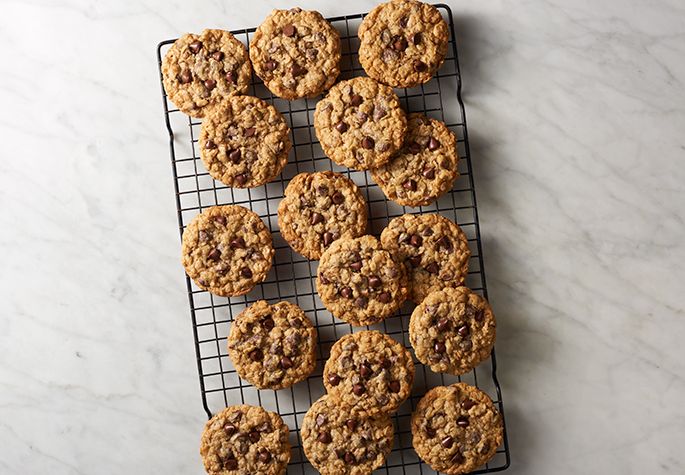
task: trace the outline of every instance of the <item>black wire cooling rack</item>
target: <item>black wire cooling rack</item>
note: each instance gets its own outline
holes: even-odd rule
[[[258,404],[279,414],[291,429],[290,440],[294,449],[287,473],[317,473],[304,456],[299,431],[304,415],[314,401],[326,393],[322,378],[323,368],[331,347],[341,336],[359,330],[332,317],[320,301],[314,288],[318,261],[310,261],[290,249],[277,226],[277,208],[289,180],[299,173],[332,170],[345,174],[358,185],[368,204],[369,223],[368,232],[378,237],[390,220],[406,213],[438,213],[456,222],[468,237],[472,255],[465,285],[487,298],[487,293],[474,186],[452,14],[448,6],[439,3],[438,7],[452,30],[445,64],[430,82],[414,88],[396,90],[406,112],[418,112],[445,122],[457,136],[461,176],[456,180],[453,190],[429,206],[417,208],[402,207],[387,199],[368,174],[336,165],[323,153],[313,130],[313,114],[318,98],[289,102],[274,96],[255,75],[249,93],[274,105],[285,117],[290,127],[293,146],[289,161],[278,178],[267,185],[251,189],[233,189],[213,180],[205,169],[199,156],[197,142],[201,121],[186,116],[169,101],[162,85],[165,120],[168,130],[180,234],[194,216],[213,205],[236,204],[246,206],[259,215],[273,233],[275,252],[274,264],[266,279],[247,295],[233,298],[218,297],[200,289],[186,276],[190,309],[203,407],[209,417],[230,405],[246,403]],[[251,304],[263,299],[272,304],[284,299],[298,305],[317,327],[320,336],[316,368],[309,378],[285,390],[258,390],[239,378],[228,356],[226,340],[234,317]],[[411,397],[392,418],[395,425],[395,442],[386,462],[376,473],[397,474],[431,474],[435,472],[418,457],[412,446],[410,423],[411,413],[426,391],[436,386],[464,382],[478,387],[489,394],[504,417],[501,392],[496,373],[496,359],[494,349],[491,358],[469,373],[458,377],[434,373],[416,360],[416,376]],[[340,31],[342,45],[341,80],[365,74],[358,60],[359,40],[356,33],[364,14],[328,18],[329,22]],[[368,328],[388,334],[412,351],[408,336],[408,322],[415,304],[407,303],[396,315]],[[510,466],[510,455],[505,421],[503,444],[492,459],[473,474],[502,471]],[[255,28],[231,31],[248,46]],[[174,40],[160,42],[157,49],[161,80],[161,59]]]

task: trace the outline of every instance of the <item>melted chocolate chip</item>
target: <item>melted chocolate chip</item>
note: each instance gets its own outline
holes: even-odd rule
[[[273,71],[275,70],[277,66],[277,62],[276,62],[273,60],[269,60],[265,62],[265,66],[269,71]]]
[[[437,323],[437,327],[440,332],[442,332],[446,331],[449,327],[449,323],[448,319],[444,318],[442,319],[440,319]]]
[[[216,61],[220,61],[223,59],[224,55],[224,53],[220,51],[219,51],[212,53],[212,58],[216,60]]]
[[[230,437],[236,431],[236,427],[232,424],[225,424],[223,428],[225,434]]]
[[[324,220],[323,216],[319,213],[318,212],[314,212],[312,213],[311,224],[314,225],[320,222],[324,221]]]
[[[249,433],[249,438],[252,443],[255,443],[259,441],[261,437],[260,433],[256,431],[252,431],[254,432]]]
[[[418,60],[416,60],[413,65],[414,70],[418,72],[423,72],[426,70],[426,66],[422,61]]]
[[[352,97],[351,102],[350,102],[352,106],[356,107],[360,105],[363,101],[363,98],[359,95],[357,94]]]
[[[379,362],[378,362],[381,367],[385,369],[386,369],[390,368],[392,364],[390,360],[386,358],[382,357],[384,358],[380,358]]]
[[[340,377],[336,374],[332,373],[334,374],[329,374],[328,379],[328,381],[329,385],[333,386],[337,386],[340,382]]]
[[[459,345],[460,349],[463,351],[467,351],[471,350],[472,346],[472,342],[469,340],[463,340]]]
[[[476,403],[468,399],[467,399],[461,402],[461,408],[467,411],[471,408],[476,405]]]
[[[421,33],[419,32],[412,34],[409,39],[410,42],[415,46],[419,44],[421,40]]]
[[[292,367],[294,365],[293,364],[290,358],[286,356],[284,356],[281,360],[281,367],[284,369],[288,369]]]
[[[428,147],[431,151],[435,150],[440,147],[440,142],[434,138],[432,137],[431,136]]]
[[[305,69],[300,66],[296,64],[293,64],[290,69],[290,71],[293,77],[296,77],[301,75],[305,73],[306,71]]]
[[[393,393],[398,393],[400,390],[401,386],[399,381],[390,381],[392,382],[388,383],[388,389]]]
[[[437,342],[434,344],[434,348],[435,352],[439,353],[443,353],[446,351],[446,347],[444,343],[442,342]]]
[[[459,418],[457,421],[457,424],[458,426],[463,428],[468,427],[469,423],[468,419],[463,418]]]
[[[353,419],[350,419],[346,421],[346,423],[347,427],[351,430],[349,431],[354,431],[356,428],[358,424],[357,420]]]
[[[446,250],[451,251],[453,248],[451,241],[445,236],[441,236],[435,243]]]
[[[251,360],[256,361],[261,361],[263,358],[263,353],[260,349],[256,349],[249,353],[249,355]]]
[[[231,247],[233,248],[240,249],[244,249],[245,247],[244,239],[241,237],[239,237],[237,238],[231,242]]]
[[[414,154],[414,155],[419,153],[421,151],[421,147],[418,143],[414,142],[408,147],[410,153]]]
[[[267,332],[272,330],[274,328],[275,324],[275,323],[273,319],[274,318],[268,317],[262,322],[262,326]]]
[[[216,87],[216,81],[208,79],[204,81],[204,84],[207,89],[211,91],[212,90]]]
[[[403,38],[400,38],[395,41],[394,46],[395,50],[402,52],[403,51],[407,48],[407,40]]]
[[[342,193],[338,192],[337,192],[332,195],[332,199],[333,203],[337,204],[341,204],[344,200],[344,196]]]
[[[422,173],[423,176],[428,179],[433,179],[435,176],[435,168],[433,167],[429,168],[426,168]]]
[[[242,185],[247,181],[247,178],[245,174],[241,174],[234,176],[235,181],[239,184]]]
[[[236,84],[238,78],[237,73],[234,72],[234,71],[230,71],[226,73],[225,78],[227,81],[233,84]]]
[[[326,246],[330,245],[333,241],[333,234],[329,232],[325,232],[323,235],[323,240],[324,246]]]
[[[485,454],[489,451],[489,447],[490,447],[488,442],[484,442],[484,443],[479,450],[480,455],[481,454]]]
[[[264,463],[266,463],[270,462],[271,458],[271,454],[269,452],[263,451],[265,452],[261,452],[259,456],[259,460]]]
[[[356,462],[356,459],[353,453],[352,452],[348,452],[344,455],[344,459],[347,464],[351,464]]]
[[[453,457],[452,456],[451,462],[454,463],[460,464],[464,462],[464,458],[462,454],[461,453],[457,451]]]
[[[434,438],[436,434],[436,430],[431,428],[426,428],[426,430],[425,431],[428,438]]]
[[[371,368],[365,364],[360,365],[360,373],[362,377],[362,378],[367,379],[370,377],[373,372]]]
[[[475,318],[475,320],[479,322],[483,320],[484,314],[484,310],[482,309],[480,309],[476,314],[474,318]]]
[[[419,256],[415,256],[408,259],[413,268],[415,268],[419,266],[420,265],[421,257]]]
[[[417,235],[412,235],[410,239],[410,244],[413,246],[418,247],[422,245],[423,240],[421,236]]]
[[[181,83],[185,84],[189,83],[192,79],[192,75],[189,70],[184,70],[180,77],[180,79]]]
[[[245,129],[244,134],[245,137],[250,137],[254,135],[256,131],[256,128],[253,127]]]
[[[295,30],[294,26],[289,24],[290,25],[285,25],[282,30],[284,36],[290,37],[294,35],[295,31]]]
[[[347,299],[351,299],[353,296],[353,292],[351,288],[349,287],[344,287],[340,292],[340,293],[343,297]]]
[[[403,185],[405,189],[409,190],[410,191],[416,191],[416,182],[412,179],[410,179]]]
[[[325,432],[323,432],[318,436],[317,440],[321,443],[327,444],[331,442],[331,437],[329,433]]]
[[[342,134],[342,133],[346,132],[348,128],[346,123],[342,121],[340,121],[335,125],[335,129]]]
[[[248,279],[251,278],[252,278],[253,274],[251,270],[247,267],[245,267],[241,269],[241,276]]]
[[[227,470],[234,470],[236,469],[238,464],[236,459],[234,458],[228,458],[224,460],[224,468]]]
[[[468,335],[469,333],[469,329],[467,325],[463,325],[459,327],[457,331],[458,335],[463,337]]]
[[[200,50],[202,46],[202,42],[198,40],[196,40],[196,41],[190,44],[189,47],[196,55]]]
[[[368,285],[373,288],[376,288],[382,285],[381,279],[376,276],[372,276],[368,278]]]
[[[205,149],[216,149],[217,147],[217,145],[211,140],[207,140],[207,141],[205,144]]]
[[[365,392],[366,391],[364,386],[359,384],[357,384],[353,386],[353,390],[354,395],[359,396],[363,395]]]
[[[229,159],[234,163],[238,163],[241,157],[241,153],[240,149],[236,149],[231,151],[230,151],[228,155]]]
[[[215,261],[217,261],[220,259],[221,253],[217,248],[214,248],[209,252],[208,257],[211,259]]]
[[[316,422],[317,426],[321,426],[325,423],[326,419],[326,416],[323,414],[318,414],[316,418]]]
[[[378,299],[381,303],[386,304],[389,302],[390,298],[390,297],[389,293],[386,292],[382,292],[378,297]]]
[[[357,272],[361,271],[362,263],[361,261],[358,261],[351,264],[350,265],[351,268]]]
[[[439,266],[436,264],[438,263],[433,263],[426,267],[426,271],[427,271],[432,274],[437,275],[439,271]]]
[[[441,442],[441,444],[444,448],[448,448],[452,447],[454,441],[452,437],[450,436],[446,436],[448,437],[443,438]]]
[[[364,149],[373,149],[375,142],[373,138],[369,137],[364,137],[362,141],[362,145]]]

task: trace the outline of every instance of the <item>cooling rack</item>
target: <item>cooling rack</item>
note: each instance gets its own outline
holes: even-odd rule
[[[198,288],[186,274],[186,280],[203,408],[209,417],[230,405],[246,403],[257,404],[280,415],[290,428],[293,451],[287,474],[317,474],[304,455],[299,432],[303,417],[314,401],[326,393],[322,380],[323,368],[331,347],[342,335],[360,330],[332,317],[320,301],[314,287],[318,261],[310,261],[290,249],[277,226],[277,206],[289,181],[298,173],[331,170],[344,174],[358,185],[368,204],[369,218],[367,232],[378,237],[390,220],[406,213],[438,213],[456,222],[467,236],[472,255],[465,285],[487,298],[487,292],[473,177],[452,13],[447,5],[437,4],[451,31],[445,64],[430,82],[411,89],[395,89],[406,113],[417,112],[442,121],[458,136],[459,174],[452,191],[430,206],[416,208],[402,207],[387,199],[368,174],[336,165],[323,152],[313,131],[313,112],[320,97],[289,102],[274,96],[254,74],[248,94],[264,99],[282,113],[290,126],[293,149],[280,177],[267,185],[251,189],[233,189],[213,180],[202,165],[197,144],[201,121],[186,116],[170,102],[162,86],[164,115],[168,133],[180,235],[193,217],[213,205],[236,204],[247,207],[259,215],[272,232],[275,250],[274,264],[266,279],[251,292],[241,297],[225,298],[215,296]],[[290,388],[278,391],[258,390],[239,378],[228,356],[226,340],[234,317],[248,306],[263,298],[272,304],[285,299],[299,306],[317,327],[319,335],[316,367],[310,377]],[[497,378],[496,354],[494,349],[491,358],[469,373],[459,376],[435,374],[415,359],[416,376],[412,393],[408,400],[392,418],[395,426],[394,446],[385,464],[375,472],[397,475],[429,474],[436,473],[418,457],[412,446],[410,415],[426,391],[436,386],[464,382],[478,387],[490,395],[503,417],[504,413],[501,391]],[[340,80],[365,74],[358,60],[359,39],[356,34],[364,14],[333,17],[327,19],[341,34],[342,51]],[[412,351],[408,336],[408,322],[415,304],[407,303],[396,315],[368,328],[388,334]],[[510,456],[505,418],[503,442],[494,457],[473,474],[497,472],[509,468]],[[244,45],[249,45],[255,27],[231,31]],[[157,55],[161,81],[161,59],[175,40],[167,40],[157,46]]]

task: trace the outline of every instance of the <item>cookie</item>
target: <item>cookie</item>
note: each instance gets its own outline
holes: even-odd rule
[[[394,0],[375,7],[363,20],[358,30],[358,35],[360,39],[359,56],[360,63],[368,75],[380,82],[396,88],[410,88],[429,81],[444,63],[450,34],[448,26],[437,9],[432,5],[417,1],[401,0]]]
[[[284,389],[306,378],[313,370],[316,364],[317,332],[310,320],[299,307],[288,302],[280,302],[274,305],[269,305],[262,299],[246,309],[237,316],[232,326],[228,340],[228,352],[231,360],[240,377],[259,389]]]
[[[247,93],[251,80],[252,69],[245,46],[228,31],[213,29],[207,29],[199,36],[188,32],[177,40],[168,51],[162,61],[163,84],[169,99],[185,114],[198,118],[205,118],[206,111],[226,98]]]
[[[341,408],[337,401],[329,395],[324,395],[312,405],[304,417],[300,434],[304,451],[307,458],[322,475],[367,475],[384,463],[393,446],[394,434],[394,427],[389,415],[383,414],[375,418],[361,418],[347,410]]]
[[[415,367],[410,353],[405,347],[387,335],[376,331],[360,331],[342,337],[332,347],[323,371],[324,383],[329,395],[336,399],[341,406],[361,417],[376,417],[382,413],[395,413],[411,392],[415,374]]]
[[[392,220],[380,235],[383,248],[391,252],[398,262],[403,262],[408,274],[409,298],[419,304],[429,292],[447,287],[456,287],[462,284],[468,272],[468,262],[471,255],[466,237],[459,227],[447,218],[436,214],[417,215],[406,214]]]
[[[316,135],[326,155],[339,165],[362,171],[379,166],[388,161],[394,152],[401,147],[406,129],[406,114],[401,108],[396,94],[392,89],[367,77],[356,77],[339,83],[332,87],[326,97],[317,103],[314,118],[314,123]]]
[[[217,414],[207,422],[201,438],[200,452],[205,470],[212,475],[231,475],[246,473],[256,473],[266,475],[284,475],[291,456],[291,444],[288,440],[289,429],[278,414],[265,410],[261,407],[244,404],[226,408]]]
[[[293,250],[310,259],[318,260],[329,245],[340,237],[357,237],[364,234],[367,224],[367,205],[355,183],[341,174],[330,171],[312,173],[302,173],[293,178],[285,189],[285,197],[278,205],[278,224],[282,234]]]
[[[343,238],[333,243],[323,254],[318,267],[316,285],[319,296],[325,307],[337,318],[355,326],[373,325],[393,315],[404,304],[407,294],[407,276],[402,264],[394,261],[390,253],[382,249],[380,242],[374,236],[366,235],[358,238]]]
[[[461,382],[448,387],[437,387],[429,391],[419,402],[411,420],[411,427],[413,438],[413,445],[418,455],[436,471],[451,475],[470,473],[490,460],[496,452],[503,439],[503,420],[490,398],[477,388]]]
[[[457,169],[460,158],[457,153],[457,138],[443,122],[429,118],[419,113],[412,113],[407,115],[407,131],[402,148],[386,163],[378,167],[370,169],[371,176],[388,198],[400,205],[413,207],[429,205],[451,190],[455,181],[460,175]]]
[[[420,305],[414,308],[409,325],[410,340],[418,360],[430,367],[432,371],[460,375],[470,371],[489,357],[496,339],[496,321],[490,306],[484,297],[478,295],[466,287],[446,288],[429,293]]]
[[[258,215],[244,207],[236,205],[212,206],[192,219],[184,231],[182,239],[182,262],[188,275],[198,287],[219,296],[232,297],[243,295],[252,290],[256,284],[265,279],[273,263],[274,251],[271,234]]]
[[[242,188],[250,188],[260,186],[271,181],[280,174],[288,159],[288,154],[292,147],[288,134],[290,130],[282,114],[273,106],[258,98],[250,96],[238,96],[227,99],[208,112],[202,123],[198,144],[203,164],[213,178],[231,187]]]
[[[274,10],[257,29],[250,44],[250,58],[256,74],[261,78],[268,89],[274,94],[286,100],[294,100],[304,97],[314,97],[322,93],[333,85],[340,72],[341,45],[339,32],[316,11],[305,11],[299,8],[294,8],[289,10]]]

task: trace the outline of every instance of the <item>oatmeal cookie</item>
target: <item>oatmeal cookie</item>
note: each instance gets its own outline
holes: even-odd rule
[[[280,112],[273,106],[258,98],[250,96],[238,96],[227,99],[208,112],[202,124],[198,142],[203,164],[213,178],[231,187],[242,188],[250,188],[260,186],[273,180],[280,174],[288,159],[288,154],[292,147],[288,134],[290,130]]]
[[[484,297],[478,295],[466,287],[449,288],[449,287],[428,294],[421,304],[414,309],[409,326],[410,340],[418,360],[427,365],[435,372],[442,372],[458,375],[468,372],[489,358],[496,339],[496,321],[490,306]]]
[[[407,270],[409,282],[409,298],[420,304],[430,291],[448,287],[456,287],[464,283],[468,270],[468,262],[471,255],[466,237],[460,228],[447,218],[436,214],[417,215],[406,214],[392,220],[380,235],[383,248],[391,252],[396,260],[403,263]]]
[[[390,161],[378,167],[370,169],[371,176],[388,198],[400,205],[413,207],[429,205],[453,188],[455,179],[459,177],[457,169],[460,158],[457,153],[457,138],[443,122],[429,118],[419,113],[412,113],[407,116],[407,131],[402,149],[394,154]]]
[[[503,439],[503,420],[490,398],[481,390],[463,383],[458,383],[448,387],[437,387],[429,391],[419,402],[411,420],[411,427],[413,438],[413,445],[418,455],[435,470],[450,475],[457,475],[469,473],[486,463],[493,457]]]
[[[245,94],[251,82],[252,69],[245,46],[228,31],[213,29],[207,29],[199,36],[188,32],[177,40],[168,51],[162,61],[163,84],[170,100],[185,114],[198,118],[203,118],[207,110],[228,97]]]
[[[323,372],[325,386],[330,396],[334,398],[345,408],[360,417],[375,417],[382,413],[395,413],[411,392],[415,374],[415,369],[411,354],[405,347],[387,335],[376,331],[360,331],[342,337],[332,347]]]
[[[322,93],[333,85],[340,71],[341,44],[339,32],[316,11],[305,11],[299,8],[294,8],[289,10],[274,10],[257,29],[250,44],[250,56],[256,74],[261,78],[268,89],[277,96],[287,100],[294,100],[304,97],[314,97]]]
[[[355,183],[341,174],[330,171],[324,171],[311,174],[301,173],[292,179],[285,190],[285,197],[278,205],[278,224],[284,238],[295,251],[310,259],[318,260],[329,245],[341,237],[357,237],[364,234],[367,224],[367,205]]]
[[[394,427],[389,415],[383,414],[376,418],[362,418],[341,407],[337,401],[329,395],[324,395],[312,405],[306,414],[302,423],[301,435],[304,452],[310,462],[323,475],[368,475],[383,464],[392,448],[394,437]]]
[[[317,291],[324,306],[337,318],[355,326],[373,325],[393,315],[404,304],[407,294],[407,276],[402,263],[394,261],[390,253],[382,249],[380,242],[374,236],[367,235],[357,238],[343,238],[333,243],[323,254],[318,269],[318,275],[316,283]]]
[[[326,97],[317,103],[314,118],[314,123],[316,135],[326,155],[339,165],[362,171],[370,168],[379,166],[388,161],[394,152],[401,147],[406,130],[406,115],[400,106],[398,97],[392,89],[367,77],[357,77],[339,83],[332,87]]]
[[[400,88],[413,87],[429,81],[444,63],[450,34],[448,26],[437,9],[429,4],[412,0],[395,0],[378,6],[366,15],[359,28],[358,35],[361,41],[359,49],[359,60],[369,76],[392,87]]]
[[[288,302],[280,302],[274,305],[269,305],[262,299],[246,309],[237,316],[232,326],[228,340],[228,352],[232,362],[240,377],[259,389],[284,389],[306,378],[314,369],[316,361],[317,332],[310,320],[299,307]]]
[[[184,231],[182,241],[182,262],[188,275],[198,287],[219,296],[232,297],[243,295],[252,290],[256,284],[265,279],[273,263],[274,251],[271,234],[258,215],[244,207],[236,205],[212,206],[192,219]]]
[[[246,473],[266,475],[281,475],[285,473],[291,456],[291,444],[288,440],[289,429],[278,414],[265,410],[261,407],[244,404],[225,408],[206,423],[201,439],[200,452],[205,470],[211,475],[231,475]]]

